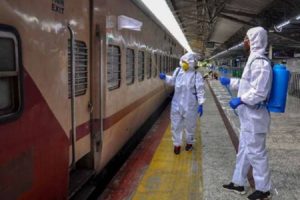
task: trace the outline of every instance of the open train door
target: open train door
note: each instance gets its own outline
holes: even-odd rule
[[[65,9],[68,5],[73,8],[67,9],[73,11],[71,20],[69,21],[68,30],[69,35],[68,42],[68,91],[70,115],[69,121],[70,125],[70,151],[69,169],[70,173],[69,182],[69,198],[73,197],[84,186],[87,181],[91,179],[95,173],[93,156],[91,120],[93,109],[91,85],[92,73],[92,64],[90,32],[91,32],[91,2],[84,0],[77,0],[69,4],[65,4]]]

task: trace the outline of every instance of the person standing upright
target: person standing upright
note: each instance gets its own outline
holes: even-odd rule
[[[238,94],[236,98],[232,98],[229,104],[233,109],[237,109],[241,126],[240,129],[239,148],[237,153],[235,169],[233,175],[232,182],[222,186],[226,189],[237,193],[246,194],[244,186],[246,185],[247,175],[251,165],[253,168],[253,175],[255,183],[255,191],[247,197],[252,200],[270,199],[271,181],[268,160],[268,156],[266,148],[266,136],[270,126],[270,114],[265,105],[271,90],[272,82],[272,69],[270,61],[264,55],[268,43],[267,31],[261,27],[256,27],[248,30],[244,42],[244,46],[246,50],[250,50],[250,54],[243,72],[241,79],[221,77],[220,81],[222,85],[230,85],[231,88],[238,89]]]
[[[172,100],[171,113],[171,120],[172,136],[174,147],[174,153],[179,154],[181,149],[182,141],[182,136],[184,129],[186,136],[186,142],[185,151],[191,151],[194,143],[195,142],[194,137],[196,128],[196,124],[198,115],[201,117],[203,113],[203,108],[202,104],[205,102],[204,95],[204,82],[201,74],[196,70],[198,55],[192,52],[188,52],[180,58],[180,67],[176,68],[172,76],[165,75],[164,73],[160,73],[160,79],[164,80],[169,85],[175,86],[175,90],[174,95]]]

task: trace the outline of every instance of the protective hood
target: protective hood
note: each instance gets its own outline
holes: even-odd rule
[[[265,52],[268,42],[268,38],[266,30],[261,27],[255,27],[248,30],[247,35],[249,39],[250,43],[250,49],[251,53],[265,54],[263,53]]]
[[[189,52],[185,54],[180,58],[180,66],[182,66],[182,62],[184,61],[189,64],[189,69],[190,69],[194,70],[196,65],[197,65],[197,60],[199,59],[199,55],[195,53],[191,52]]]

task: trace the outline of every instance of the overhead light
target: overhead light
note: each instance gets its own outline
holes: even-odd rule
[[[143,24],[142,22],[137,20],[124,15],[120,15],[119,17],[118,15],[118,30],[125,29],[127,29],[137,31],[141,31],[141,29]]]
[[[284,27],[289,24],[290,24],[290,20],[287,21],[282,23],[276,26],[275,24],[274,28],[276,32],[281,32],[283,27]]]
[[[169,31],[184,48],[188,51],[192,51],[190,46],[178,23],[175,18],[165,0],[141,0],[141,1],[154,15]]]
[[[300,20],[300,15],[296,17],[296,20]]]
[[[279,29],[280,29],[289,24],[290,24],[290,20],[289,20],[285,22],[284,22],[277,26],[275,26]]]

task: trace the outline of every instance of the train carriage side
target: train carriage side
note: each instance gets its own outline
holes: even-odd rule
[[[68,187],[72,180],[69,174],[77,167],[100,172],[152,113],[155,109],[159,107],[172,90],[164,86],[158,78],[159,71],[171,72],[171,66],[166,66],[168,58],[174,56],[174,63],[183,50],[164,30],[130,1],[106,1],[102,0],[46,1],[22,1],[12,0],[0,2],[0,148],[0,199],[68,199]],[[143,22],[142,31],[120,30],[109,26],[109,19],[116,20],[121,14]],[[74,58],[74,99],[71,93],[72,84],[71,67],[71,58]],[[73,49],[71,47],[71,33],[74,33]],[[72,144],[72,134],[76,140]]]
[[[81,58],[76,58],[77,71],[76,80],[76,99],[75,97],[77,137],[75,157],[76,161],[91,151],[90,142],[90,129],[89,125],[90,117],[88,105],[90,99],[89,84],[86,77],[89,73],[89,59],[86,52],[89,48],[89,2],[84,0],[66,1],[62,4],[63,12],[57,12],[53,7],[53,1],[22,1],[12,0],[0,2],[0,95],[0,199],[67,199],[69,169],[72,159],[71,142],[70,138],[71,132],[71,107],[69,69],[68,65],[69,55],[69,42],[70,37],[67,27],[69,21],[76,36],[75,47],[80,50],[75,54]]]
[[[155,110],[159,107],[169,94],[171,88],[166,88],[158,78],[158,74],[167,63],[159,62],[158,57],[165,55],[173,55],[177,58],[183,51],[179,44],[148,16],[146,15],[131,1],[121,2],[116,0],[108,1],[101,0],[99,1],[94,1],[94,9],[93,26],[100,31],[100,42],[92,44],[103,44],[102,49],[100,63],[102,59],[103,68],[102,71],[103,92],[105,97],[102,101],[103,105],[103,121],[102,150],[100,158],[97,164],[97,169],[101,170],[110,160],[132,136],[135,131],[142,125],[151,114]],[[136,31],[118,28],[118,19],[123,16],[132,18],[144,23],[140,31]],[[168,73],[171,73],[171,67],[169,67]],[[95,49],[100,48],[95,46],[94,51],[99,52]],[[93,58],[97,59],[95,55]]]

